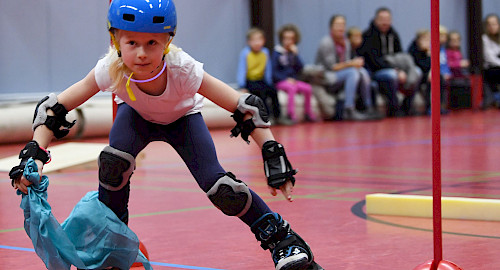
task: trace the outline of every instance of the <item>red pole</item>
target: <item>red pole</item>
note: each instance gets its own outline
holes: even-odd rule
[[[432,133],[432,154],[433,176],[433,219],[434,259],[430,270],[436,270],[442,259],[442,226],[441,203],[441,169],[440,120],[440,112],[441,108],[440,95],[440,61],[439,26],[440,22],[439,9],[439,0],[431,0],[431,70],[432,74],[431,87],[431,111]]]
[[[114,101],[115,97],[115,94],[112,94],[112,116],[113,122],[116,116],[117,109],[117,105]],[[109,2],[110,4],[112,0],[109,0]],[[112,42],[110,39],[110,43]]]

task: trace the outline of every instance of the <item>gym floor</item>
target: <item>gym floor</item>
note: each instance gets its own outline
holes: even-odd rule
[[[378,122],[328,122],[272,128],[276,137],[285,147],[292,163],[299,171],[293,202],[287,202],[283,197],[270,195],[266,186],[260,151],[253,142],[249,146],[238,138],[229,139],[229,129],[211,130],[220,161],[224,168],[243,180],[265,200],[274,211],[279,212],[310,245],[315,253],[316,261],[326,269],[364,270],[369,269],[411,269],[433,258],[432,219],[365,215],[364,196],[373,192],[432,195],[431,129],[430,117],[419,117],[386,119]],[[146,246],[154,269],[273,269],[273,264],[268,251],[263,251],[246,225],[236,218],[227,217],[214,207],[199,188],[180,158],[166,143],[152,143],[139,155],[137,169],[133,175],[130,205],[130,226]],[[443,196],[455,196],[500,199],[500,118],[497,109],[482,112],[458,111],[442,117],[442,168]],[[457,264],[464,269],[484,270],[500,269],[498,222],[451,220],[443,220],[443,258]],[[33,251],[33,247],[23,228],[23,215],[19,205],[20,199],[11,187],[7,172],[0,172],[0,269],[45,269],[44,265]],[[54,214],[61,223],[84,194],[97,188],[97,162],[66,169],[48,175],[50,179],[49,199]],[[18,154],[24,144],[0,146],[0,158]],[[88,139],[80,141],[106,143],[106,139]]]

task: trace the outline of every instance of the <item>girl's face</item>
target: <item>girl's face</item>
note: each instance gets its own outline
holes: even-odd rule
[[[496,17],[492,16],[488,18],[486,22],[486,30],[488,34],[492,34],[494,35],[499,33],[499,23]]]
[[[440,44],[446,44],[448,41],[448,33],[446,32],[440,32]]]
[[[291,47],[296,44],[296,36],[294,31],[284,31],[282,34],[282,45],[286,50],[290,50]]]
[[[420,36],[417,41],[417,44],[420,50],[424,50],[426,51],[430,49],[431,39],[430,33],[425,33]]]
[[[350,43],[353,48],[357,48],[361,46],[363,40],[362,37],[362,33],[360,32],[353,32],[349,38]]]
[[[255,52],[260,52],[262,48],[263,48],[265,43],[265,39],[264,35],[258,32],[251,35],[248,40],[248,44],[252,51]]]
[[[150,78],[155,71],[161,66],[163,55],[167,43],[168,33],[149,33],[135,32],[120,30],[117,34],[119,40],[119,44],[122,55],[122,59],[125,65],[133,72],[136,79]]]
[[[449,35],[449,39],[448,43],[450,48],[457,49],[461,48],[460,47],[461,40],[460,35],[456,34],[457,33],[453,33]]]

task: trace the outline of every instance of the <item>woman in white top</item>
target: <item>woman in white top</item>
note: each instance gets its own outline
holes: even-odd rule
[[[485,82],[489,89],[495,93],[498,93],[498,88],[497,88],[500,83],[500,21],[498,15],[494,14],[490,14],[485,17],[484,23],[484,33],[482,37],[483,44],[484,66],[484,78]],[[500,100],[495,97],[499,94],[494,94],[494,99],[490,101],[486,100],[483,101],[483,106],[487,107],[488,103],[495,102],[499,104]]]

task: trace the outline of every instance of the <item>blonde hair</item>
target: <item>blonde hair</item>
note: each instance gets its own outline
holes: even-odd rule
[[[347,37],[349,38],[354,35],[357,34],[362,34],[362,33],[361,29],[355,26],[351,27],[350,27],[347,32]]]
[[[255,34],[261,34],[264,38],[265,36],[265,32],[261,29],[257,27],[254,27],[250,28],[247,32],[246,37],[247,41],[250,40],[251,37]]]
[[[421,29],[417,30],[415,38],[418,40],[419,39],[420,39],[426,35],[430,35],[430,30],[426,29]]]
[[[445,26],[441,25],[439,27],[439,33],[442,34],[448,34],[448,30]]]
[[[117,49],[112,44],[104,58],[108,58],[110,63],[109,70],[109,75],[112,81],[111,88],[117,89],[122,82],[132,72],[124,63],[122,57],[118,57]],[[182,50],[173,44],[169,44],[168,51],[180,51]],[[116,35],[117,41],[119,40],[118,31],[115,30],[113,34]]]

